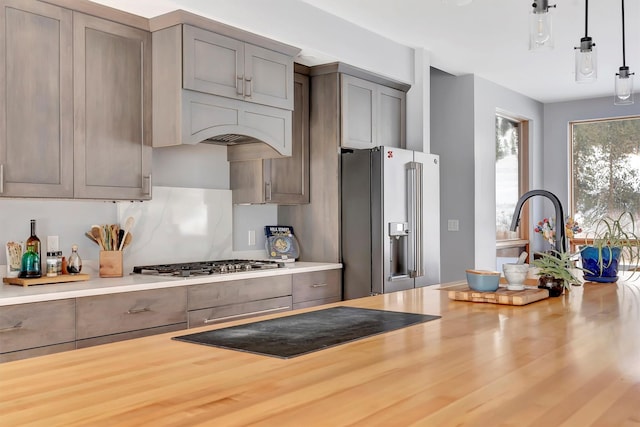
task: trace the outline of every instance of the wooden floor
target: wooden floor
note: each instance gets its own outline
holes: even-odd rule
[[[442,315],[440,319],[287,360],[267,357],[175,341],[169,338],[182,333],[173,333],[14,362],[0,364],[0,426],[166,426],[440,426],[640,426],[640,283],[586,284],[567,295],[517,307],[448,300],[446,290],[421,289],[350,301],[344,305]]]

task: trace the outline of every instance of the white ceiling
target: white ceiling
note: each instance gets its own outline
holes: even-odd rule
[[[574,81],[574,48],[584,34],[584,0],[549,0],[558,7],[551,10],[553,18],[555,49],[543,52],[529,52],[528,47],[528,22],[532,0],[472,0],[413,0],[294,0],[304,2],[407,46],[422,48],[429,52],[432,66],[455,75],[473,74],[545,103],[605,96],[613,97],[614,75],[622,64],[621,6],[618,0],[592,0],[589,4],[589,34],[598,46],[598,78],[595,83],[579,84]],[[220,3],[206,0],[93,0],[101,3],[147,17],[151,17],[179,8],[194,11],[219,21]],[[626,63],[632,71],[640,73],[640,1],[627,1],[625,5],[626,27]],[[274,0],[254,0],[262,6],[271,2],[274,9],[287,3]],[[469,3],[459,6],[455,3]]]

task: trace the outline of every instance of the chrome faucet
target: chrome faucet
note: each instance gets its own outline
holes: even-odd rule
[[[534,196],[543,196],[549,199],[553,203],[555,210],[556,224],[555,249],[559,252],[566,252],[566,244],[564,218],[564,212],[560,201],[557,196],[550,192],[545,190],[532,190],[527,192],[521,196],[516,205],[510,229],[511,231],[515,231],[520,221],[520,216],[523,205],[528,199]]]

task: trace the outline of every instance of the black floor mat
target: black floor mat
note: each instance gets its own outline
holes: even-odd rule
[[[440,316],[339,306],[263,321],[176,337],[172,339],[281,358],[290,358],[371,336],[440,318]]]

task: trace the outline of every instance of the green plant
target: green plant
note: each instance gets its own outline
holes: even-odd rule
[[[580,268],[575,266],[573,260],[577,254],[571,254],[568,252],[560,252],[553,250],[549,252],[537,253],[539,257],[532,262],[533,265],[538,268],[537,274],[540,276],[550,276],[556,279],[562,280],[564,289],[570,289],[570,285],[574,284],[578,285],[582,282],[574,275],[573,270],[583,270]]]
[[[610,256],[612,248],[620,248],[619,264],[627,266],[631,270],[636,271],[640,265],[640,252],[639,239],[635,230],[635,220],[631,212],[625,211],[620,214],[617,218],[605,217],[597,221],[593,234],[591,239],[588,234],[586,240],[587,245],[597,249],[597,267],[599,267],[600,274],[614,262],[614,257]]]

